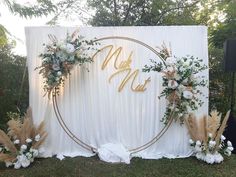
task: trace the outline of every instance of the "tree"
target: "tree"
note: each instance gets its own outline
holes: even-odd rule
[[[192,11],[197,8],[197,4],[201,1],[197,0],[190,1],[180,0],[177,1],[173,0],[88,0],[88,6],[94,9],[95,13],[94,17],[90,20],[90,24],[94,26],[119,26],[136,25],[134,26],[141,25],[168,25],[173,24],[171,25],[185,24],[183,23],[190,24],[195,24]]]
[[[23,111],[28,107],[28,78],[26,74],[26,78],[24,81],[23,86],[22,84],[22,76],[24,72],[26,63],[26,58],[24,57],[19,56],[15,55],[11,52],[12,46],[13,45],[7,44],[9,45],[4,45],[4,47],[0,47],[0,101],[0,129],[7,120],[6,113],[10,111],[16,112],[17,111],[18,112],[17,108],[18,108]],[[24,90],[21,93],[19,89],[22,85]]]

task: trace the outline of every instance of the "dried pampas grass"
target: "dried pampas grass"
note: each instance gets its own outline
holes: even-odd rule
[[[212,136],[212,140],[216,141],[216,149],[217,151],[220,143],[221,136],[223,133],[226,127],[227,122],[229,117],[230,111],[228,111],[221,123],[221,115],[218,111],[214,110],[212,110],[209,116],[203,116],[198,118],[197,119],[195,115],[191,114],[188,115],[185,120],[186,125],[188,129],[190,135],[193,141],[197,141],[198,140],[204,143],[207,143],[209,135],[210,133]]]
[[[1,144],[11,151],[12,153],[16,153],[17,151],[17,150],[14,144],[11,140],[7,135],[6,133],[1,130],[0,131],[0,144]]]
[[[217,131],[220,126],[221,116],[221,115],[217,110],[213,110],[212,112],[211,110],[210,116],[209,114],[208,121],[207,132],[212,134],[212,137],[215,138],[216,134]]]
[[[221,135],[222,135],[227,125],[227,122],[229,118],[230,112],[231,111],[228,111],[223,120],[218,131],[217,130],[217,135],[215,139],[216,143],[217,143],[216,146],[217,148],[219,146],[220,142]]]
[[[20,150],[21,145],[27,144],[26,140],[31,138],[32,142],[32,148],[37,149],[43,144],[47,136],[47,134],[45,130],[45,125],[44,121],[40,123],[39,127],[35,127],[34,123],[33,125],[32,112],[31,108],[28,108],[28,109],[22,120],[16,119],[12,119],[7,123],[8,127],[8,132],[7,134],[1,130],[0,131],[0,145],[1,145],[9,150],[6,154],[2,152],[0,154],[0,161],[8,162],[12,162],[16,160],[17,154]],[[36,135],[37,136],[41,137],[36,141],[35,139]],[[19,140],[19,143],[15,144],[14,143],[15,140]]]

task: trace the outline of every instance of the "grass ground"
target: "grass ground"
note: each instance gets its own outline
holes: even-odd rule
[[[3,177],[236,177],[236,155],[232,155],[230,158],[226,158],[222,164],[208,165],[204,163],[197,160],[193,157],[185,159],[174,159],[146,160],[138,158],[133,158],[130,165],[124,164],[113,164],[107,163],[100,161],[97,157],[85,158],[86,157],[67,158],[61,161],[55,158],[40,159],[35,161],[30,167],[25,169],[15,170],[11,168],[6,168],[4,164],[0,162],[0,176]]]

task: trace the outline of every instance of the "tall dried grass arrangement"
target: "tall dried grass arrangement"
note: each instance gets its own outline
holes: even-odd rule
[[[227,122],[229,117],[230,111],[228,111],[221,123],[221,114],[215,110],[212,110],[209,116],[203,116],[199,118],[196,118],[196,116],[192,114],[189,114],[187,118],[186,116],[185,122],[188,129],[190,135],[193,141],[197,141],[198,140],[204,143],[207,143],[209,134],[212,134],[212,139],[217,142],[215,147],[218,147],[214,150],[218,150],[220,142],[221,135],[222,135],[226,127]]]
[[[47,134],[45,130],[45,125],[44,121],[40,123],[39,127],[35,127],[34,123],[33,125],[32,112],[31,108],[28,108],[28,109],[22,120],[16,119],[12,119],[7,123],[8,127],[8,132],[7,134],[1,130],[0,131],[0,144],[10,150],[7,154],[1,153],[0,154],[0,161],[8,162],[12,162],[16,159],[17,155],[17,152],[21,149],[18,149],[22,146],[20,145],[27,144],[26,139],[32,139],[32,148],[37,149],[43,144],[47,136]],[[35,138],[38,134],[41,138],[37,141],[36,142]],[[19,140],[19,144],[14,144],[14,140]]]
[[[217,144],[216,145],[217,149],[219,146],[221,136],[222,135],[224,131],[227,126],[227,122],[229,118],[230,112],[231,111],[228,111],[223,120],[221,124],[219,130],[218,128],[217,134],[215,140]]]

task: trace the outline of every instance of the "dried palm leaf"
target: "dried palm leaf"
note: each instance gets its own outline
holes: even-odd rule
[[[227,122],[229,118],[230,113],[230,109],[225,116],[218,131],[217,132],[216,139],[215,137],[216,144],[217,149],[219,147],[221,135],[222,135],[227,125]]]
[[[197,124],[195,115],[191,113],[192,114],[190,114],[186,117],[185,122],[186,124],[191,137],[194,141],[197,141],[198,139],[198,126]]]
[[[40,135],[42,135],[45,131],[45,123],[43,120],[35,131],[35,136],[39,134]]]
[[[206,142],[206,138],[207,134],[206,129],[206,116],[202,116],[204,117],[200,117],[197,122],[198,126],[198,136],[199,140]]]
[[[0,161],[5,162],[14,162],[16,159],[16,155],[8,154],[0,153]]]
[[[204,123],[204,129],[205,127],[204,134],[204,142],[207,143],[208,139],[208,130],[207,132],[208,125],[208,116],[204,115],[203,117]]]
[[[0,131],[0,144],[2,144],[10,150],[10,152],[15,153],[17,152],[17,150],[15,146],[7,135],[6,133],[1,130]]]
[[[8,134],[11,138],[16,139],[20,138],[21,132],[21,128],[22,122],[21,124],[20,120],[15,120],[13,119],[9,121],[8,122],[7,124],[9,128],[8,129]]]
[[[216,135],[216,133],[218,129],[220,126],[221,114],[218,114],[220,113],[216,110],[212,110],[214,111],[211,111],[210,116],[208,118],[208,125],[207,130],[208,134],[211,133],[213,138],[214,139]]]
[[[21,129],[21,134],[20,141],[21,139],[21,144],[24,144],[26,139],[29,138],[31,138],[32,131],[34,131],[34,127],[32,119],[32,112],[31,108],[28,108],[27,113],[25,115],[23,123]]]

